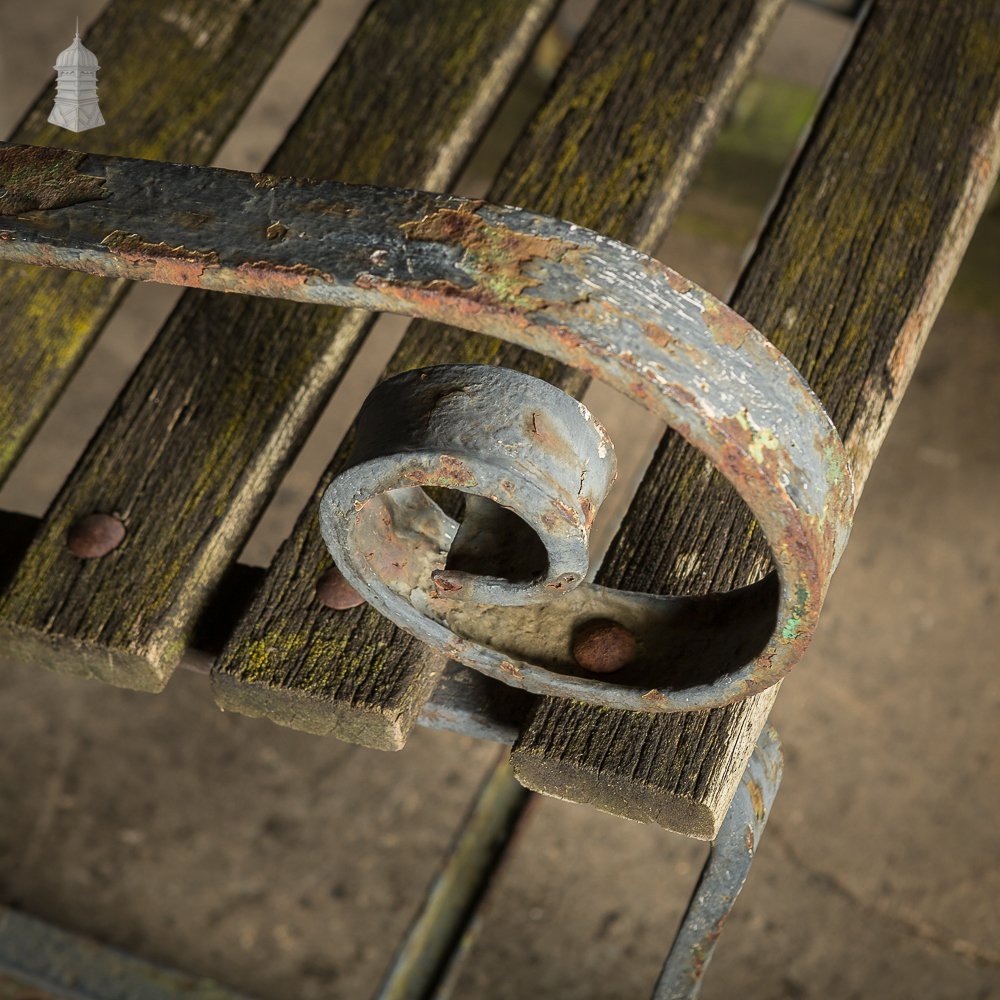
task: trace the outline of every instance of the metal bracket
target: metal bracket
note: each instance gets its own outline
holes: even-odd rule
[[[610,680],[559,671],[560,660],[532,663],[485,640],[477,613],[470,638],[446,628],[416,605],[381,584],[369,558],[341,568],[375,597],[371,603],[457,660],[529,690],[644,711],[682,711],[719,706],[775,684],[798,660],[812,635],[831,575],[846,542],[854,506],[851,477],[842,444],[817,399],[791,364],[752,326],[702,289],[637,250],[572,224],[514,208],[436,194],[309,181],[0,143],[0,258],[121,277],[422,316],[506,339],[598,377],[650,409],[697,447],[724,473],[751,509],[771,547],[776,574],[753,587],[727,594],[674,599],[668,632],[652,634],[640,659]],[[472,467],[426,463],[423,483],[394,479],[338,484],[325,509],[326,536],[344,560],[350,531],[367,529],[372,497],[399,486],[440,485],[475,493],[480,484]],[[581,539],[571,537],[587,510],[570,501],[564,545],[549,550],[549,562],[566,580],[582,577]],[[519,587],[465,579],[468,595],[519,599],[540,595],[538,580]],[[678,666],[698,665],[694,683],[673,684]],[[468,599],[454,599],[450,622],[456,624]],[[418,526],[429,512],[420,508],[407,513]],[[631,594],[621,612],[642,599]]]
[[[773,632],[778,589],[773,575],[753,587],[710,597],[668,597],[620,591],[588,583],[590,527],[615,478],[614,450],[605,430],[581,403],[542,380],[514,371],[489,366],[455,365],[409,371],[376,386],[359,412],[351,464],[330,483],[319,508],[323,536],[340,571],[368,602],[407,631],[451,657],[527,690],[630,708],[658,706],[661,692],[675,676],[722,676],[754,658]],[[465,495],[462,522],[447,515],[423,487],[451,488]]]

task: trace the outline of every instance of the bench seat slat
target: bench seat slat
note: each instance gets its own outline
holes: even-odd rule
[[[732,297],[733,306],[777,345],[799,368],[824,402],[845,442],[860,491],[995,179],[1000,159],[1000,7],[992,0],[969,0],[943,5],[878,0],[869,12]],[[535,705],[512,755],[516,774],[528,787],[707,839],[718,829],[777,689],[723,709],[675,716],[646,716],[542,699]],[[598,578],[605,585],[658,592],[700,592],[750,583],[769,565],[767,551],[748,513],[726,482],[674,433],[667,432]]]
[[[142,0],[112,0],[86,35],[85,43],[96,52],[104,68],[99,75],[100,99],[107,125],[81,133],[71,133],[47,123],[55,92],[54,83],[47,86],[11,137],[12,141],[102,153],[205,164],[211,160],[316,0],[222,0],[209,4],[194,0],[151,4]],[[0,263],[0,328],[3,332],[2,378],[0,382],[0,483],[4,480],[127,289],[127,283],[55,269],[40,270],[5,262]]]
[[[648,249],[654,248],[781,6],[776,0],[681,0],[668,4],[646,0],[600,4],[579,38],[552,91],[506,163],[488,198],[563,217]],[[317,614],[314,584],[330,563],[317,528],[318,491],[273,563],[262,588],[213,670],[213,684],[220,706],[316,733],[328,733],[378,749],[400,749],[430,693],[444,661],[370,608]],[[448,362],[500,364],[530,372],[580,394],[587,384],[581,374],[507,343],[434,324],[413,323],[389,365],[389,373]],[[350,441],[344,443],[321,481],[320,492],[346,459]]]
[[[179,661],[205,601],[237,554],[291,459],[375,319],[370,313],[188,290],[170,316],[58,496],[0,604],[0,626],[11,656],[141,690],[160,690]],[[476,0],[453,0],[436,6],[433,19],[407,0],[377,0],[368,11],[269,165],[270,172],[415,187],[445,184],[454,178],[551,13],[556,0],[523,0],[484,7]],[[127,528],[124,543],[103,558],[82,561],[68,553],[66,531],[80,517],[96,511],[118,514]]]

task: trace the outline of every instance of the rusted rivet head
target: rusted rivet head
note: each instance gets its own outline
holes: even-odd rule
[[[337,610],[345,610],[364,604],[365,600],[347,581],[337,567],[333,567],[318,580],[316,587],[316,595],[319,601],[327,607]]]
[[[117,548],[124,538],[126,533],[125,526],[118,517],[104,513],[93,513],[85,516],[72,525],[68,532],[66,541],[69,551],[77,557],[88,559],[102,557]]]
[[[637,641],[634,635],[622,625],[609,619],[592,619],[577,627],[572,638],[572,654],[578,665],[591,673],[610,673],[620,670],[635,659],[637,652]]]

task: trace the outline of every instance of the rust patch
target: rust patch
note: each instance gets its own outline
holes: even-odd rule
[[[700,403],[699,398],[685,386],[676,382],[671,382],[668,388],[670,396],[690,409],[695,410],[699,409]]]
[[[747,784],[748,791],[750,796],[755,815],[758,820],[763,820],[765,815],[765,810],[762,786],[756,780],[750,780]]]
[[[365,600],[347,581],[337,567],[333,567],[317,580],[315,591],[316,597],[321,604],[334,610],[347,610],[364,604]]]
[[[329,275],[314,266],[303,263],[292,265],[283,265],[268,261],[255,261],[241,264],[238,270],[264,272],[271,274],[284,274],[308,277],[312,276],[330,279]]]
[[[551,501],[551,505],[556,509],[564,520],[575,527],[578,523],[579,518],[577,512],[572,507],[565,503],[554,497]]]
[[[32,211],[57,209],[105,198],[105,178],[78,173],[78,166],[89,154],[45,147],[12,146],[0,150],[0,216],[12,216]]]
[[[672,269],[664,267],[661,272],[672,289],[680,294],[684,294],[696,287],[694,283]]]
[[[575,662],[587,672],[602,674],[617,672],[634,661],[638,650],[637,639],[631,631],[617,622],[609,619],[597,618],[581,624],[572,632],[571,651]]]
[[[773,434],[766,428],[755,429],[747,425],[745,413],[740,415],[720,418],[717,422],[726,442],[720,450],[719,467],[735,482],[745,481],[749,476],[759,474],[764,477],[771,492],[776,492],[781,489],[781,477],[780,446]]]
[[[500,669],[517,679],[522,679],[523,673],[521,669],[509,660],[502,660],[499,664]]]
[[[432,581],[437,590],[443,593],[452,593],[463,589],[463,584],[454,578],[454,576],[446,571],[434,571],[432,574]]]
[[[704,303],[702,317],[706,325],[714,335],[717,341],[738,349],[742,346],[748,334],[753,331],[753,327],[744,319],[723,304],[713,300]]]
[[[701,939],[692,949],[691,957],[693,977],[696,982],[701,979],[704,974],[705,968],[712,954],[715,944],[720,936],[729,914],[725,913],[711,928],[705,931]]]
[[[282,290],[290,290],[292,299],[301,294],[298,290],[311,278],[329,281],[332,277],[321,270],[307,264],[283,265],[268,261],[260,260],[241,264],[235,270],[241,277],[235,284],[243,294],[256,294],[272,297],[283,297]],[[247,276],[248,280],[242,280],[243,275]]]
[[[215,251],[202,251],[179,246],[172,246],[163,242],[155,244],[146,242],[137,234],[116,230],[103,237],[101,243],[110,253],[135,265],[143,280],[150,280],[163,283],[196,286],[200,285],[205,268],[219,266],[219,257]]]
[[[467,294],[492,304],[529,306],[544,309],[545,300],[527,299],[523,294],[526,289],[540,285],[540,279],[527,273],[525,265],[538,260],[561,260],[568,252],[580,250],[575,243],[556,238],[531,235],[500,225],[491,224],[475,213],[482,203],[473,201],[467,209],[442,208],[418,220],[401,224],[407,239],[442,243],[463,248],[466,262],[474,269],[477,287]]]
[[[398,311],[406,315],[418,315],[422,318],[508,339],[513,328],[528,330],[532,324],[516,307],[489,301],[476,288],[465,288],[443,279],[420,283],[382,278],[366,272],[355,277],[354,286],[363,289],[372,289],[396,299],[406,306]]]
[[[649,323],[643,323],[643,330],[648,340],[652,343],[662,348],[666,348],[676,343],[676,338],[663,328],[655,324]]]
[[[477,304],[468,298],[468,290],[446,279],[436,279],[422,283],[394,280],[364,272],[355,277],[354,283],[356,287],[367,290],[376,290],[392,294],[402,300],[427,301],[433,304],[441,304],[454,298],[460,299],[459,307],[470,313],[478,310]]]
[[[101,240],[101,245],[107,247],[110,252],[135,260],[150,259],[168,259],[199,263],[206,266],[219,264],[219,256],[215,250],[197,250],[182,246],[171,246],[164,242],[154,244],[145,241],[137,234],[115,229]]]
[[[418,220],[402,223],[401,228],[408,239],[438,242],[465,244],[474,238],[469,235],[477,232],[485,226],[484,222],[475,212],[483,205],[483,201],[474,201],[462,209],[442,208]]]
[[[421,467],[414,467],[403,473],[403,478],[414,485],[422,486],[426,485],[453,488],[475,488],[478,484],[474,473],[467,465],[452,456],[442,455],[435,466],[429,469]]]

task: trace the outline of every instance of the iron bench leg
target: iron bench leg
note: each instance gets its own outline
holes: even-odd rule
[[[464,959],[468,957],[480,930],[478,909],[489,893],[489,885],[510,846],[530,795],[516,783],[504,763],[485,782],[449,857],[432,887],[427,902],[410,929],[376,997],[380,1000],[445,1000],[452,995]],[[782,776],[783,764],[780,740],[774,728],[767,725],[761,735],[700,876],[653,993],[652,1000],[686,1000],[696,997],[722,928],[744,884]],[[454,692],[440,699],[442,708],[427,718],[426,723],[444,728],[458,728],[444,711],[457,701]],[[483,680],[467,671],[458,676],[471,678],[475,689]]]
[[[723,926],[745,882],[782,776],[783,760],[780,741],[774,727],[768,726],[761,733],[740,785],[711,849],[653,993],[652,1000],[688,1000],[697,996]]]

